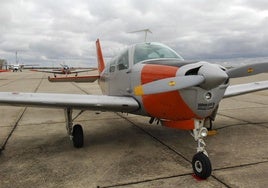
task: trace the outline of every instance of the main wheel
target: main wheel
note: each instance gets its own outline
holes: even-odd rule
[[[73,135],[73,143],[74,147],[79,148],[83,147],[84,143],[84,139],[82,126],[78,124],[76,124],[73,128],[72,137]]]
[[[211,174],[212,170],[211,165],[211,163],[209,159],[203,152],[199,152],[193,156],[192,163],[193,170],[196,176],[197,176],[203,179],[207,179]]]

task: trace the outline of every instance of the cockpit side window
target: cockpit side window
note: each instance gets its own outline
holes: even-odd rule
[[[115,72],[115,66],[116,58],[115,58],[113,59],[112,59],[110,63],[109,72]]]
[[[129,67],[129,61],[128,50],[126,51],[120,56],[119,57],[117,62],[117,66],[118,70],[122,70],[130,68]]]

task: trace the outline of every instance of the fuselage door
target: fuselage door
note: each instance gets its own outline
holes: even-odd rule
[[[131,72],[130,72],[129,53],[129,52],[130,51],[126,50],[116,58],[114,60],[110,66],[110,73],[109,86],[110,84],[109,90],[109,94],[112,95],[129,95],[130,87],[131,89],[130,76]],[[111,86],[112,84],[112,88]]]

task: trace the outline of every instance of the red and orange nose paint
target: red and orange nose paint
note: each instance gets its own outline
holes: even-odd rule
[[[194,118],[196,116],[193,112],[184,101],[178,91],[172,91],[170,92],[162,93],[146,95],[142,95],[142,100],[144,107],[146,111],[150,116],[155,117],[159,119],[165,119],[175,121],[185,120]],[[141,72],[141,84],[145,84],[154,81],[171,77],[175,77],[177,72],[179,68],[170,66],[160,65],[150,65],[152,64],[144,66]],[[172,85],[177,83],[171,81],[169,84]]]

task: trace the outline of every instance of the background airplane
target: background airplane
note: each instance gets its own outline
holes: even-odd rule
[[[16,63],[18,64],[10,64],[8,65],[9,69],[13,71],[14,72],[23,72],[21,71],[25,68],[32,68],[33,66],[37,66],[37,64],[22,64]]]
[[[76,68],[70,67],[67,65],[61,64],[61,68],[50,70],[39,70],[35,69],[31,71],[35,71],[38,72],[53,73],[55,78],[57,74],[62,74],[67,76],[69,74],[76,74],[77,77],[78,73],[91,71],[92,70],[97,70],[94,68],[89,68],[81,70],[76,70]]]
[[[261,90],[268,88],[268,80],[259,82],[229,86],[229,79],[239,77],[248,76],[268,71],[268,63],[261,63],[234,68],[227,70],[221,66],[202,61],[198,62],[187,62],[173,50],[163,44],[157,43],[144,43],[133,45],[125,50],[105,65],[99,41],[98,39],[96,43],[99,75],[91,76],[96,80],[98,79],[103,95],[62,94],[38,93],[0,92],[0,104],[5,105],[59,108],[64,109],[67,131],[75,147],[79,148],[83,146],[83,130],[80,124],[73,125],[73,120],[72,113],[73,109],[80,109],[81,113],[86,110],[111,111],[131,113],[150,117],[150,122],[159,121],[163,126],[186,130],[190,130],[193,137],[197,144],[197,153],[193,156],[192,163],[192,167],[195,174],[199,177],[205,179],[211,175],[212,167],[206,151],[204,139],[207,135],[207,129],[204,125],[205,119],[213,119],[216,114],[220,101],[224,98]]]
[[[22,72],[22,70],[24,67],[35,66],[37,65],[35,64],[20,64],[18,60],[17,54],[19,53],[16,51],[15,54],[16,61],[15,64],[10,64],[9,63],[8,68],[14,72],[18,72],[18,71]]]
[[[24,66],[25,65],[19,64],[10,64],[9,67],[9,69],[13,71],[14,72],[18,72],[18,71],[22,72],[22,70]]]

